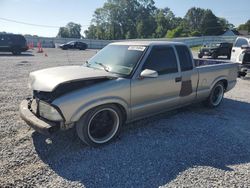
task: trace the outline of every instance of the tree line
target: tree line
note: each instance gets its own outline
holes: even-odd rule
[[[86,38],[93,39],[115,40],[120,39],[147,38],[164,38],[201,36],[216,35],[223,34],[228,28],[234,28],[234,25],[230,23],[224,18],[217,17],[210,9],[205,9],[194,7],[189,9],[183,18],[175,16],[173,12],[168,7],[164,8],[156,8],[154,0],[107,0],[101,8],[97,8],[93,14],[93,18],[89,27],[84,33]],[[70,22],[66,27],[61,27],[58,33],[58,37],[69,38],[80,38],[81,25]],[[242,29],[248,26],[240,26]]]
[[[248,31],[249,34],[250,32],[250,19],[244,24],[239,25],[238,29],[240,30],[244,30]]]

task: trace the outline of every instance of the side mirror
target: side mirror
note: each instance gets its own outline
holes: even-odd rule
[[[152,70],[148,69],[146,69],[142,71],[140,75],[140,77],[145,78],[154,78],[158,77],[158,75],[157,71]]]

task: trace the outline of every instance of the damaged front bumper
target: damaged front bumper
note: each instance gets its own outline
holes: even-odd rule
[[[31,127],[38,132],[43,134],[46,135],[50,135],[60,129],[60,124],[56,122],[47,121],[44,119],[37,117],[32,111],[31,106],[32,100],[28,99],[21,101],[21,103],[19,109],[21,118]]]

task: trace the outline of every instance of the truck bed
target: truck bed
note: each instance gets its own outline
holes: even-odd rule
[[[248,73],[249,70],[247,69],[250,69],[250,63],[248,64],[243,64],[235,63],[229,60],[222,60],[206,59],[194,59],[195,65],[197,67],[204,67],[212,65],[225,65],[236,64],[238,67],[238,77],[245,77]],[[214,66],[216,67],[218,66]]]
[[[227,61],[219,60],[214,60],[206,59],[208,60],[200,59],[194,59],[196,67],[196,69],[198,72],[199,76],[199,80],[197,90],[197,98],[203,98],[208,97],[211,90],[211,89],[218,80],[225,80],[226,82],[226,91],[227,91],[233,88],[236,82],[236,78],[238,73],[238,65],[228,60]]]
[[[222,60],[206,59],[194,59],[195,65],[197,67],[209,65],[224,64],[233,63],[232,61],[228,60]]]

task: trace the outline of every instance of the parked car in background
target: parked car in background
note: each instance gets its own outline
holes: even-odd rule
[[[232,49],[231,56],[231,61],[239,63],[243,63],[244,61],[244,57],[247,58],[249,52],[250,44],[250,39],[245,37],[238,37],[235,42]],[[246,56],[244,55],[247,54]]]
[[[233,44],[232,43],[224,42],[223,43],[211,44],[205,47],[201,48],[199,54],[198,52],[198,57],[201,58],[204,56],[210,56],[214,59],[215,59],[219,56],[227,56],[227,57],[229,60],[231,56],[231,52]]]
[[[70,41],[70,42],[60,45],[59,47],[64,50],[72,49],[76,49],[83,50],[87,49],[88,45],[85,43],[77,41]]]
[[[50,68],[37,71],[30,73],[30,87],[33,91],[33,97],[22,101],[20,105],[20,112],[22,119],[26,121],[29,125],[39,132],[46,134],[51,134],[56,131],[70,128],[75,125],[77,133],[81,140],[87,144],[92,146],[96,146],[104,144],[110,141],[118,135],[119,131],[124,123],[133,121],[165,111],[181,107],[196,102],[204,101],[207,106],[213,108],[219,106],[223,98],[224,93],[230,90],[235,86],[238,73],[238,64],[227,61],[204,60],[202,59],[194,60],[190,49],[183,43],[152,41],[124,41],[110,44],[101,50],[85,64],[80,66],[66,66]]]
[[[18,55],[28,50],[28,48],[26,40],[24,37],[24,36],[16,34],[0,34],[0,52],[12,52],[14,56],[15,55]]]

